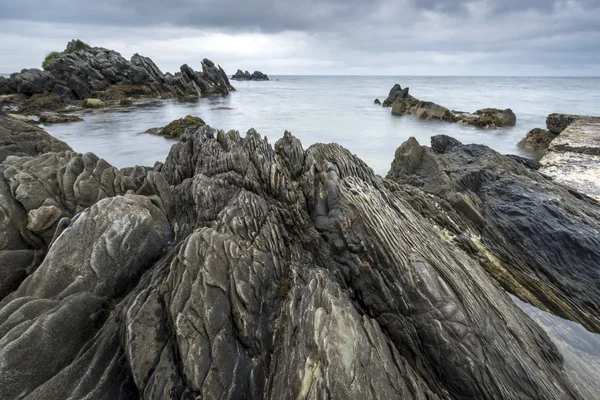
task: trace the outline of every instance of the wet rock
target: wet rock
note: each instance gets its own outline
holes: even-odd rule
[[[374,100],[374,104],[379,105],[381,105],[381,101],[377,98]]]
[[[268,81],[269,79],[267,75],[259,71],[255,71],[251,74],[247,71],[243,72],[242,70],[238,69],[236,73],[236,74],[233,75],[231,79],[235,80],[246,81]]]
[[[458,122],[474,126],[479,128],[494,129],[505,127],[513,127],[516,123],[516,117],[514,113],[511,109],[507,109],[503,110],[494,108],[485,108],[487,109],[478,110],[473,113],[453,112],[457,118],[457,122]]]
[[[593,272],[600,266],[600,242],[596,233],[600,227],[600,206],[590,198],[551,181],[537,171],[539,166],[517,156],[504,156],[482,145],[464,145],[454,139],[441,135],[432,137],[431,148],[423,146],[419,149],[414,138],[406,142],[398,149],[388,177],[399,183],[407,184],[420,189],[396,189],[404,198],[408,198],[414,208],[438,226],[442,237],[460,247],[475,258],[483,260],[482,265],[504,288],[526,301],[560,316],[580,323],[595,332],[600,332],[600,296],[598,275]],[[421,189],[430,196],[419,194]]]
[[[518,142],[519,147],[539,153],[543,153],[547,150],[550,143],[557,135],[549,131],[543,129],[535,128],[528,133],[525,138]]]
[[[440,120],[448,122],[457,122],[456,116],[448,109],[432,102],[423,101],[413,98],[400,98],[395,100],[392,106],[392,115],[404,115],[409,114],[421,119],[429,119]]]
[[[547,130],[555,134],[559,134],[565,129],[572,123],[576,120],[581,118],[582,116],[578,115],[553,113],[547,116],[546,122]]]
[[[79,117],[74,115],[60,114],[45,114],[41,115],[38,122],[44,124],[55,124],[60,123],[79,122],[84,120]]]
[[[175,120],[163,127],[157,128],[151,128],[144,132],[144,133],[171,138],[178,138],[188,132],[194,132],[198,130],[202,126],[206,125],[204,121],[200,118],[192,115],[187,115],[186,117]]]

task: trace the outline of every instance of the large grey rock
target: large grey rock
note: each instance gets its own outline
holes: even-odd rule
[[[247,71],[243,72],[242,70],[238,69],[236,73],[232,76],[231,80],[250,81],[268,81],[269,79],[267,75],[259,71],[255,71],[251,74]]]
[[[317,144],[304,151],[299,141],[288,133],[273,148],[253,129],[243,137],[237,131],[223,132],[204,126],[195,132],[186,132],[172,149],[164,164],[153,170],[139,167],[118,171],[122,183],[127,176],[137,194],[102,199],[95,185],[83,199],[67,189],[57,191],[59,204],[92,204],[73,217],[69,225],[58,225],[43,263],[0,303],[0,385],[6,398],[54,399],[59,398],[237,398],[242,399],[353,398],[533,398],[556,399],[582,398],[564,373],[560,354],[544,332],[517,307],[470,254],[440,238],[438,229],[411,204],[402,190],[419,190],[377,177],[367,165],[337,144]],[[41,155],[48,172],[34,172],[40,177],[74,170],[100,182],[115,182],[117,175],[103,181],[100,161],[88,154],[82,166],[95,166],[89,175],[74,162],[69,169],[53,165]],[[55,219],[52,204],[38,204],[34,197],[13,199],[40,208],[32,217],[33,226]],[[37,193],[49,187],[20,181],[17,172],[9,175],[24,187],[19,193]],[[13,159],[11,169],[33,172],[32,160]],[[437,148],[456,149],[460,145],[447,141]],[[429,201],[423,193],[415,199]]]
[[[557,137],[557,135],[549,131],[543,129],[535,128],[528,133],[525,138],[518,142],[518,146],[537,153],[542,154],[547,150],[549,146],[551,141]]]
[[[396,188],[397,193],[403,194],[420,213],[433,221],[439,227],[441,236],[483,261],[481,265],[507,289],[522,299],[565,318],[577,321],[593,331],[600,332],[600,283],[598,274],[594,272],[600,267],[600,240],[597,233],[600,229],[600,205],[586,196],[554,183],[538,172],[540,164],[514,156],[504,156],[484,146],[478,145],[464,145],[441,134],[432,138],[431,147],[416,147],[414,138],[406,142],[399,148],[388,177],[400,183],[407,183],[424,191],[431,196],[425,196],[417,189]]]

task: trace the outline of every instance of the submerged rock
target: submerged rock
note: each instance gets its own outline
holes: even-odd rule
[[[204,121],[200,118],[192,115],[187,115],[186,117],[175,120],[163,127],[157,128],[151,128],[144,132],[144,133],[171,138],[178,138],[188,132],[194,132],[198,130],[202,126],[206,125]]]
[[[185,132],[158,171],[139,167],[118,171],[91,154],[49,152],[35,157],[11,157],[1,165],[0,193],[10,213],[0,218],[1,246],[30,250],[35,242],[43,250],[38,263],[21,273],[27,277],[15,281],[0,304],[0,387],[5,398],[231,398],[235,399],[516,398],[573,399],[582,397],[565,374],[559,353],[545,333],[498,287],[472,255],[441,239],[435,226],[413,203],[433,204],[419,189],[382,179],[355,156],[337,144],[317,144],[306,150],[289,132],[272,147],[253,129],[243,137],[236,131],[224,132],[203,125],[199,130]],[[460,145],[448,139],[435,148],[456,150]],[[560,240],[555,232],[538,240]],[[530,170],[515,158],[513,168]],[[409,157],[411,163],[415,169],[418,157]]]
[[[397,83],[391,90],[388,97],[383,103],[384,107],[392,107],[392,115],[412,115],[422,119],[429,119],[440,120],[448,122],[456,122],[481,128],[490,129],[498,129],[504,127],[513,127],[516,123],[516,117],[514,113],[511,109],[507,109],[503,110],[494,108],[487,108],[478,110],[473,113],[458,111],[452,111],[447,108],[432,102],[419,100],[408,94],[409,88],[402,89]]]
[[[45,114],[41,115],[38,122],[44,124],[55,124],[60,123],[79,122],[84,120],[79,117],[74,115],[58,114]]]
[[[235,80],[244,81],[268,81],[269,79],[267,75],[259,71],[255,71],[251,74],[247,71],[243,72],[242,70],[238,69],[236,73],[236,74],[233,75],[231,79]]]

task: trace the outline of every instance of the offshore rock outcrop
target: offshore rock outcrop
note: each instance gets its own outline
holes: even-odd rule
[[[422,146],[413,138],[402,144],[397,150],[388,178],[399,183],[410,184],[414,189],[402,187],[395,190],[406,194],[413,207],[437,226],[442,237],[460,247],[473,257],[482,260],[482,266],[506,289],[525,301],[565,318],[579,322],[591,331],[600,332],[600,277],[597,272],[600,267],[600,205],[591,198],[552,181],[537,171],[541,167],[537,162],[515,156],[504,156],[482,145],[464,145],[452,138],[442,135],[431,138],[431,147]]]
[[[570,399],[582,398],[563,371],[561,357],[545,333],[519,309],[468,254],[440,238],[434,226],[411,206],[403,186],[378,176],[359,159],[337,144],[317,144],[306,150],[289,132],[272,147],[252,129],[242,138],[237,131],[224,132],[205,126],[183,135],[162,166],[117,170],[93,155],[51,151],[37,156],[10,157],[1,164],[0,184],[11,214],[2,207],[2,237],[23,241],[13,244],[29,250],[34,242],[47,249],[40,265],[22,272],[28,277],[13,286],[0,302],[0,386],[5,399],[110,398],[370,399],[375,398],[521,398]],[[64,219],[47,218],[41,233],[22,225],[28,210],[43,214],[67,214]],[[38,205],[44,197],[54,203]]]
[[[269,79],[267,75],[259,71],[255,71],[251,74],[247,71],[243,72],[242,70],[238,69],[236,73],[232,76],[231,80],[246,81],[268,81]]]
[[[20,113],[38,113],[42,111],[57,110],[64,108],[66,104],[75,103],[92,97],[107,101],[118,101],[131,98],[137,99],[162,98],[185,96],[204,96],[212,94],[227,94],[233,89],[224,70],[206,58],[202,62],[202,71],[198,72],[184,64],[176,74],[163,74],[151,59],[135,54],[130,60],[126,60],[116,51],[98,47],[91,47],[80,41],[71,41],[63,53],[52,53],[44,63],[44,70],[34,69],[26,69],[14,74],[8,79],[0,78],[0,95],[11,95],[20,100]]]
[[[151,128],[144,132],[145,133],[154,135],[161,136],[168,138],[179,138],[187,132],[194,132],[198,130],[202,126],[206,125],[204,121],[200,118],[192,115],[187,115],[186,117],[175,120],[163,127],[155,128]]]
[[[486,129],[500,129],[504,127],[513,127],[516,123],[516,117],[513,111],[510,109],[485,108],[471,113],[451,110],[438,104],[432,102],[419,100],[409,94],[409,87],[402,89],[400,85],[396,84],[390,91],[387,99],[383,102],[383,106],[392,108],[391,113],[394,115],[412,115],[420,119],[429,119],[460,123]]]

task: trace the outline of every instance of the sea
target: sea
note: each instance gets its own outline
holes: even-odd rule
[[[389,169],[396,148],[412,135],[422,144],[429,144],[431,136],[441,134],[450,135],[464,143],[484,144],[504,154],[516,154],[527,157],[533,156],[517,147],[517,143],[533,128],[544,127],[547,115],[553,112],[592,115],[600,115],[600,78],[532,77],[332,76],[272,76],[270,82],[231,82],[238,89],[227,96],[216,96],[189,101],[165,100],[144,102],[121,112],[96,112],[83,114],[84,122],[43,126],[49,133],[66,142],[77,152],[93,152],[119,168],[137,165],[151,166],[157,161],[164,161],[175,141],[142,133],[149,128],[163,126],[175,119],[190,115],[199,116],[212,127],[227,130],[234,129],[243,133],[253,127],[273,145],[287,129],[301,140],[305,149],[315,143],[339,143],[366,162],[377,174],[385,175]],[[540,325],[563,355],[565,371],[586,398],[600,398],[600,335],[588,332],[580,325],[540,310],[513,297],[516,304]],[[391,87],[396,83],[409,88],[412,95],[420,99],[435,102],[453,110],[470,111],[488,107],[511,108],[517,116],[516,127],[499,130],[484,130],[458,124],[420,120],[410,116],[393,116],[390,109],[373,104],[374,98],[385,99]]]
[[[242,134],[253,127],[273,145],[287,129],[300,139],[305,149],[315,143],[337,142],[362,159],[378,174],[384,175],[388,172],[396,148],[412,135],[422,144],[429,144],[431,136],[439,134],[450,135],[464,143],[477,143],[486,145],[502,153],[532,156],[517,147],[517,142],[533,128],[544,127],[546,116],[552,112],[600,115],[600,78],[449,77],[413,76],[272,76],[270,81],[231,81],[237,90],[226,96],[218,96],[183,102],[175,100],[149,101],[125,112],[113,113],[93,113],[84,115],[85,122],[43,126],[48,132],[66,142],[77,152],[93,152],[119,168],[137,165],[151,166],[157,161],[164,161],[174,141],[141,133],[149,128],[163,126],[173,120],[189,114],[199,116],[212,127],[225,130],[236,129]],[[384,100],[392,86],[397,83],[409,88],[412,95],[420,99],[435,102],[453,110],[470,111],[488,107],[511,108],[517,116],[516,127],[500,130],[484,130],[453,123],[419,120],[411,116],[392,116],[391,110],[374,104],[374,98]]]

